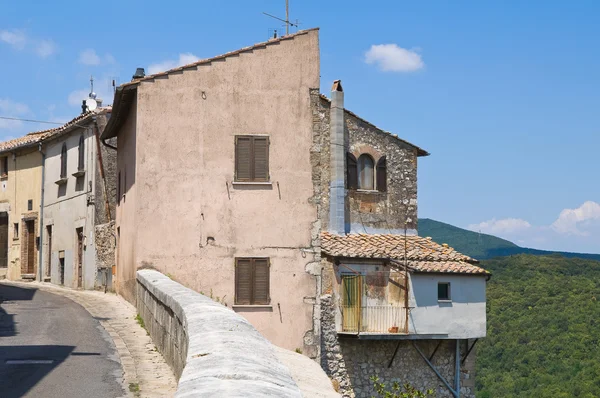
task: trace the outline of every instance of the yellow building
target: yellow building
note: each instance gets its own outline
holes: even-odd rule
[[[14,280],[26,278],[35,278],[38,272],[39,254],[39,217],[42,181],[42,167],[43,159],[42,154],[39,150],[39,144],[49,131],[43,131],[29,134],[23,137],[0,143],[0,278],[5,274],[7,279]]]

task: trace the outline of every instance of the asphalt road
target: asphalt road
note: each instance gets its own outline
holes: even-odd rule
[[[121,383],[122,371],[113,342],[97,320],[92,317],[83,307],[66,298],[34,289],[17,287],[0,284],[0,397],[5,398],[21,397],[104,398],[127,396]]]

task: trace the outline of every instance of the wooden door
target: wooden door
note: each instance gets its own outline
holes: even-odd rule
[[[76,228],[77,240],[77,287],[82,288],[83,266],[83,228]]]
[[[0,268],[6,268],[8,265],[8,213],[3,211],[0,215]]]
[[[26,253],[27,258],[26,261],[26,267],[27,265],[26,272],[28,274],[35,274],[35,224],[33,220],[26,222],[26,238],[27,242]]]
[[[45,272],[45,276],[50,277],[51,275],[52,259],[52,225],[48,225],[47,228],[48,245],[47,260],[47,264]]]
[[[362,275],[342,275],[342,307],[343,331],[354,332],[359,332],[360,330],[361,319],[362,291]]]

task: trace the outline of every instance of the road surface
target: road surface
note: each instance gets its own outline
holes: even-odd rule
[[[0,284],[0,397],[6,398],[21,397],[29,397],[68,398],[72,397],[97,398],[124,397],[126,393],[121,383],[123,373],[113,342],[97,320],[90,315],[84,308],[69,299],[33,288],[24,288]]]

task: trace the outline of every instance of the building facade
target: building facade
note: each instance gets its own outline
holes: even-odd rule
[[[113,113],[101,139],[118,139],[116,235],[117,239],[116,290],[130,301],[135,300],[135,271],[150,266],[240,312],[273,343],[317,359],[332,378],[338,380],[343,396],[371,396],[368,377],[381,373],[393,379],[437,389],[440,396],[455,395],[462,379],[474,376],[460,367],[435,368],[440,357],[443,364],[467,362],[472,341],[485,335],[485,273],[474,260],[417,235],[417,160],[428,152],[380,129],[345,108],[342,82],[334,82],[330,99],[320,94],[320,66],[318,30],[314,28],[151,76],[139,74],[116,90]],[[438,346],[436,357],[427,350],[429,345]],[[455,379],[448,381],[452,369]]]
[[[111,162],[110,158],[103,158],[98,146],[100,133],[110,115],[110,108],[99,108],[94,111],[85,113],[62,126],[51,131],[43,140],[44,162],[43,207],[43,277],[55,284],[67,286],[73,288],[92,289],[106,285],[110,288],[112,269],[111,264],[100,263],[98,249],[103,250],[106,244],[112,245],[114,253],[114,238],[103,233],[97,227],[105,224],[110,225],[111,216],[114,212],[114,202],[111,198],[112,189],[105,190],[107,182],[103,178],[103,166]]]
[[[0,143],[0,275],[4,274],[9,280],[28,279],[34,279],[38,273],[39,251],[39,217],[41,193],[42,155],[39,149],[39,143],[47,132],[30,133],[23,137]]]

